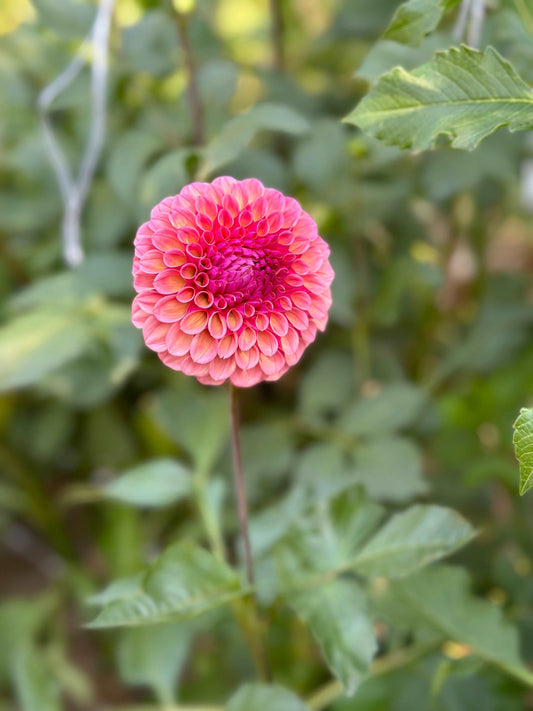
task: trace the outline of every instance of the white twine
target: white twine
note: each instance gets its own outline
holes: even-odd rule
[[[81,162],[78,175],[74,177],[54,133],[48,112],[52,103],[76,78],[85,64],[85,60],[80,54],[76,55],[63,72],[50,84],[41,91],[37,104],[44,140],[58,183],[64,207],[62,227],[63,255],[65,263],[70,267],[80,264],[84,257],[80,234],[80,221],[83,208],[98,162],[105,137],[106,124],[109,51],[109,36],[115,0],[100,0],[96,16],[92,27],[83,44],[88,43],[92,46],[91,77],[91,123],[86,147]]]
[[[459,12],[453,32],[454,39],[458,42],[462,40],[466,33],[466,39],[469,46],[476,48],[480,45],[483,24],[485,16],[486,4],[486,0],[463,0]]]

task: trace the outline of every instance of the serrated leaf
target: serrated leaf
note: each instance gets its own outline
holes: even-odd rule
[[[329,507],[322,505],[308,514],[307,518],[291,527],[275,549],[279,574],[282,586],[287,592],[310,587],[352,571],[368,577],[404,577],[434,561],[449,555],[471,540],[475,532],[471,525],[457,512],[444,507],[416,505],[392,517],[376,531],[383,510],[352,491],[347,491],[329,503]]]
[[[270,684],[250,683],[241,687],[231,698],[226,707],[226,711],[264,711],[268,710],[277,711],[310,711],[305,703],[289,690],[277,685]]]
[[[409,45],[418,46],[424,37],[436,28],[445,12],[461,0],[408,0],[398,7],[390,23],[383,36],[384,38]]]
[[[519,416],[514,424],[514,433],[513,440],[516,456],[520,464],[520,480],[519,491],[520,495],[525,494],[529,489],[533,487],[533,408],[522,408]]]
[[[387,144],[417,150],[432,148],[440,135],[448,136],[454,148],[473,150],[481,140],[499,128],[507,125],[512,132],[533,127],[533,94],[512,66],[491,47],[482,52],[464,46],[436,53],[432,60],[410,72],[398,66],[382,77],[345,121],[356,125]]]
[[[115,586],[111,602],[107,603],[89,627],[96,628],[148,625],[191,618],[245,594],[236,572],[204,549],[188,544],[176,544],[167,549],[143,574],[136,589],[134,579],[128,579],[127,594],[119,597]]]
[[[426,570],[405,580],[395,581],[392,585],[392,593],[412,609],[414,614],[445,639],[451,639],[468,645],[474,653],[486,661],[499,667],[511,675],[533,687],[533,673],[528,670],[521,661],[519,650],[519,639],[517,631],[511,624],[504,620],[501,609],[493,603],[475,597],[470,591],[470,582],[466,571],[448,566],[441,566]]]
[[[450,554],[470,541],[475,534],[475,530],[458,512],[439,506],[416,505],[394,516],[376,533],[351,562],[352,566],[358,571],[370,576],[403,577],[439,558]]]
[[[377,648],[373,624],[367,612],[366,594],[356,582],[343,580],[335,580],[314,589],[296,592],[290,597],[289,604],[307,625],[318,644],[331,671],[343,683],[346,695],[352,695],[366,675]]]
[[[176,460],[165,458],[151,460],[127,471],[101,488],[101,493],[107,498],[142,507],[156,507],[170,505],[188,496],[192,490],[191,473]]]

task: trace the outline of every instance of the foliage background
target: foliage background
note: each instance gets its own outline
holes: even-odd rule
[[[244,453],[255,550],[269,549],[269,536],[283,537],[298,512],[290,493],[304,486],[324,505],[338,492],[365,490],[394,512],[418,500],[458,509],[481,533],[452,560],[470,571],[473,591],[499,609],[519,629],[523,659],[533,660],[532,498],[517,496],[517,467],[512,450],[512,422],[531,396],[533,300],[532,175],[531,136],[498,131],[470,154],[445,147],[419,155],[392,149],[340,122],[382,72],[399,63],[409,68],[428,60],[435,48],[448,46],[457,7],[417,49],[380,38],[398,4],[393,0],[296,0],[284,3],[283,54],[271,39],[269,5],[261,0],[199,0],[186,20],[205,114],[206,148],[198,148],[186,94],[187,77],[172,6],[156,0],[118,0],[112,29],[108,127],[104,150],[83,216],[84,263],[73,271],[62,268],[60,239],[61,199],[43,144],[36,111],[37,94],[68,64],[91,22],[91,3],[53,0],[4,0],[0,9],[0,276],[0,519],[1,555],[0,655],[1,709],[57,709],[136,708],[155,703],[223,704],[254,672],[240,631],[224,607],[188,623],[105,632],[82,628],[94,616],[85,601],[112,580],[133,574],[177,539],[206,543],[187,471],[210,474],[204,492],[211,515],[220,518],[233,561],[239,560],[228,448],[227,392],[207,389],[163,367],[130,324],[132,237],[153,204],[199,175],[253,176],[296,197],[315,218],[331,249],[336,276],[330,326],[281,382],[242,392]],[[417,658],[400,656],[410,642],[428,639],[416,622],[379,600],[386,576],[370,584],[379,656],[400,661],[369,676],[351,699],[333,699],[335,711],[494,709],[504,711],[533,708],[533,698],[522,682],[483,662],[449,632]],[[330,678],[307,629],[281,603],[268,608],[268,645],[276,680],[306,697]],[[503,0],[487,16],[482,32],[530,81],[533,40],[516,6]],[[53,122],[73,166],[79,160],[88,128],[89,74],[87,69],[54,104]],[[155,490],[158,458],[172,458],[175,478]],[[117,476],[147,462],[134,486],[112,488]],[[267,591],[274,578],[266,557],[259,576]]]

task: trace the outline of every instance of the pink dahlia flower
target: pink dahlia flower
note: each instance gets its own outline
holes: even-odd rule
[[[166,198],[152,209],[151,219],[140,227],[136,236],[133,268],[134,286],[138,293],[133,302],[133,324],[142,329],[145,342],[167,366],[196,377],[203,384],[218,385],[228,379],[236,386],[247,387],[264,380],[276,380],[298,361],[304,350],[315,338],[317,329],[324,330],[331,301],[330,287],[334,274],[328,260],[329,247],[318,235],[315,223],[296,201],[254,179],[240,181],[222,176],[211,183],[191,183],[176,196]]]

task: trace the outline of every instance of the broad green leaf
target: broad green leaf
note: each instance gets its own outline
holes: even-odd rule
[[[185,663],[189,652],[193,629],[183,621],[154,627],[133,628],[122,631],[117,651],[120,676],[127,685],[146,685],[152,688],[161,704],[170,705],[174,703],[177,678]]]
[[[373,624],[367,612],[366,594],[356,582],[343,580],[335,580],[314,589],[296,592],[290,597],[289,604],[307,625],[318,644],[331,671],[343,684],[347,695],[352,695],[368,672],[369,667],[377,648]]]
[[[522,408],[519,416],[514,424],[514,433],[513,440],[516,456],[520,464],[520,484],[519,489],[520,495],[525,494],[529,489],[533,487],[533,409]]]
[[[322,416],[337,412],[349,400],[355,389],[355,383],[353,359],[349,353],[337,350],[329,350],[315,360],[300,380],[298,404],[298,409],[303,417]]]
[[[137,210],[138,220],[148,220],[151,208],[165,197],[177,194],[190,181],[186,166],[186,161],[190,154],[189,150],[180,149],[167,152],[152,165],[143,172],[138,191],[140,201]]]
[[[204,549],[188,544],[176,544],[167,549],[155,562],[151,564],[139,580],[137,589],[135,586],[135,579],[130,578],[125,586],[126,594],[119,597],[115,586],[111,601],[105,605],[94,621],[88,625],[93,628],[151,625],[166,622],[187,619],[198,615],[244,594],[237,573]]]
[[[306,132],[309,127],[307,120],[294,110],[286,106],[277,104],[263,103],[255,106],[248,111],[238,115],[229,121],[208,145],[205,150],[205,163],[201,172],[202,178],[206,177],[222,166],[236,159],[241,152],[246,148],[257,133],[262,130],[277,131],[295,135],[299,135]]]
[[[383,36],[387,39],[410,45],[418,46],[424,37],[436,28],[445,12],[461,0],[408,0],[399,6]]]
[[[192,388],[166,389],[156,396],[153,406],[153,413],[156,420],[162,427],[170,438],[186,449],[194,463],[196,471],[203,473],[209,473],[226,444],[229,433],[229,401],[226,393],[212,389],[208,391]]]
[[[20,599],[7,599],[0,604],[0,638],[3,642],[0,646],[0,682],[4,682],[10,670],[13,659],[13,654],[17,647],[31,646],[32,641],[37,638],[57,606],[57,599],[55,595],[47,594],[37,598],[24,600]]]
[[[527,669],[521,661],[519,649],[519,637],[516,629],[508,622],[504,620],[501,609],[493,603],[476,597],[470,591],[470,582],[466,571],[448,566],[439,566],[425,571],[401,581],[395,581],[392,585],[392,592],[400,601],[409,606],[417,617],[445,639],[461,642],[471,647],[472,652],[484,660],[501,668],[509,674],[533,687],[533,673]]]
[[[103,487],[100,492],[107,498],[142,507],[156,507],[170,505],[190,495],[192,490],[191,473],[176,460],[162,458],[150,460],[127,471]]]
[[[367,576],[401,577],[405,576],[437,559],[450,554],[470,541],[475,534],[475,530],[459,513],[444,507],[428,505],[416,505],[392,517],[370,540],[357,554],[350,565]]]
[[[270,711],[309,711],[305,703],[290,691],[280,686],[271,684],[249,683],[241,687],[231,698],[226,707],[226,711]]]
[[[382,76],[368,94],[345,120],[357,126],[387,144],[415,150],[424,150],[432,147],[440,135],[448,135],[454,148],[473,150],[481,140],[499,128],[507,125],[512,132],[533,127],[533,95],[528,85],[521,79],[512,66],[491,47],[482,52],[464,46],[437,53],[432,60],[411,72],[399,67]]]
[[[143,130],[133,129],[122,134],[112,146],[108,167],[109,181],[115,192],[119,196],[126,202],[134,202],[138,199],[137,190],[137,184],[147,160],[164,145],[160,137]]]
[[[175,70],[179,64],[179,58],[177,33],[169,14],[161,10],[151,10],[144,13],[140,20],[134,25],[125,29],[122,34],[123,48],[123,55],[128,65],[129,70],[135,72],[147,72],[156,76],[163,76]]]
[[[79,37],[87,34],[91,27],[95,14],[94,6],[81,0],[32,0],[33,4],[38,12],[40,20],[47,26],[62,36],[73,37]]]
[[[129,297],[133,295],[132,278],[131,274],[132,256],[131,252],[106,252],[88,255],[80,266],[68,271],[63,271],[35,281],[27,287],[17,292],[9,301],[9,306],[14,310],[22,310],[50,304],[56,306],[60,304],[78,304],[89,296],[101,294],[112,297]]]
[[[13,319],[0,329],[0,391],[27,386],[36,382],[48,373],[70,362],[89,347],[92,339],[90,330],[76,309],[60,309],[42,308]]]
[[[362,482],[371,498],[388,501],[403,502],[427,492],[427,485],[423,478],[421,456],[420,451],[414,443],[405,437],[390,436],[372,439],[368,442],[356,447],[354,451],[355,459],[353,467],[352,479]]]
[[[404,429],[414,424],[419,416],[426,401],[426,393],[420,388],[410,383],[398,383],[390,385],[385,385],[373,398],[359,398],[341,416],[337,427],[347,434],[357,436],[372,436],[376,437],[391,432]]]
[[[13,680],[21,711],[61,711],[60,692],[57,680],[52,676],[50,668],[43,654],[31,645],[27,644],[14,651],[12,662],[13,666]]]

